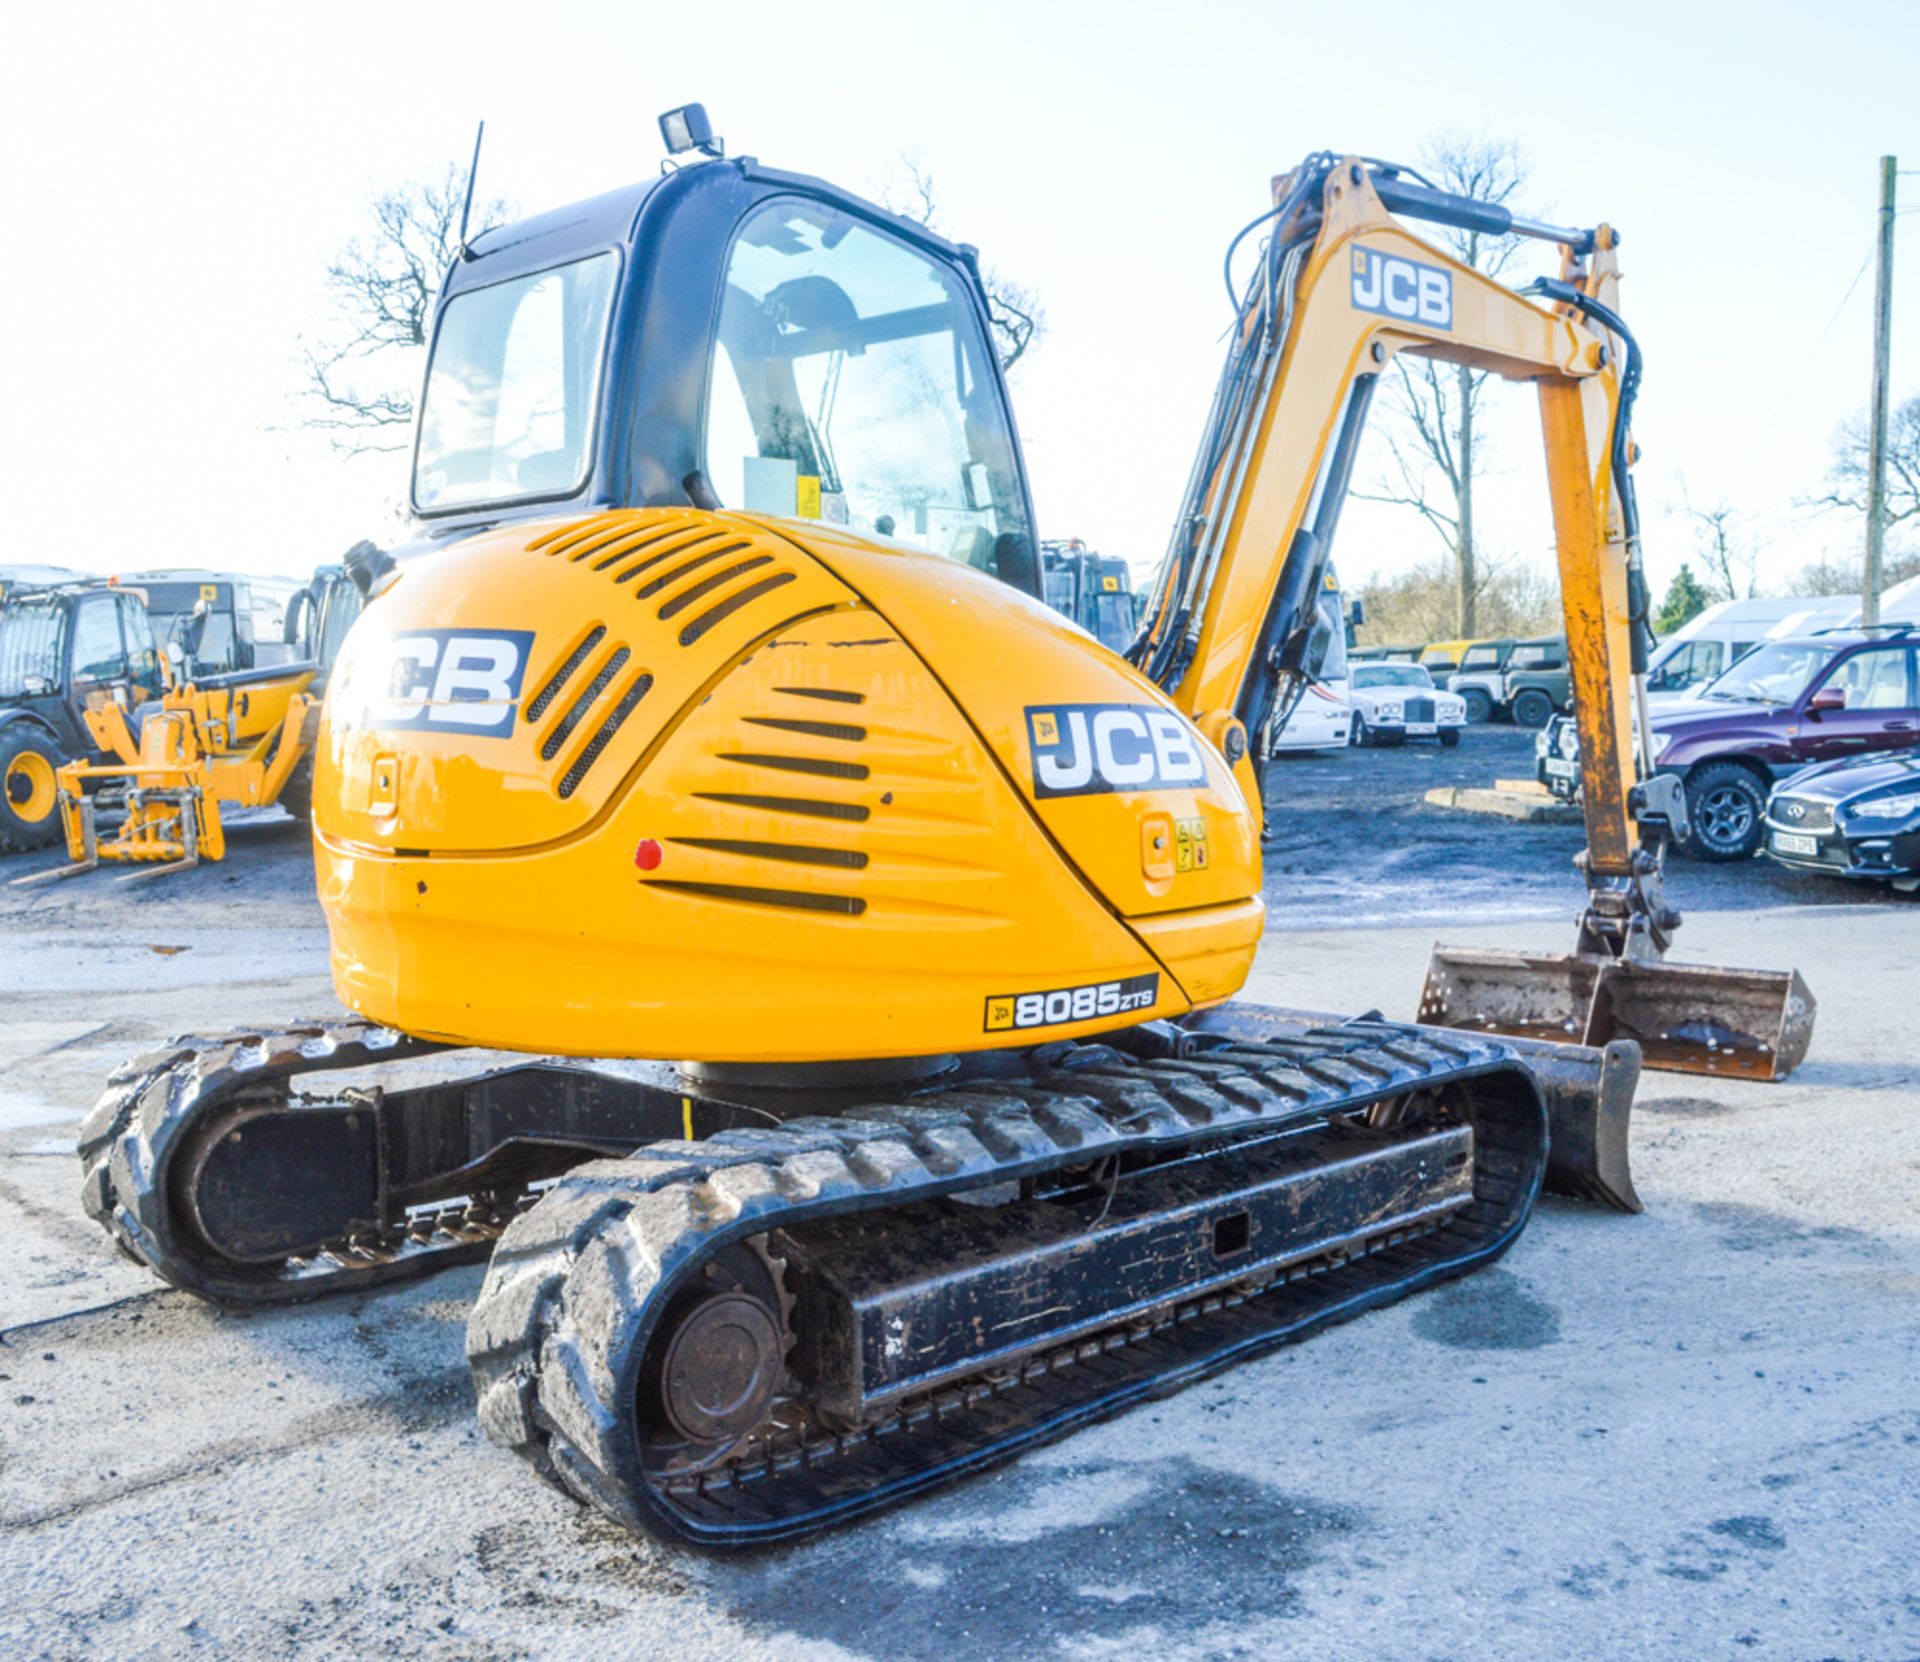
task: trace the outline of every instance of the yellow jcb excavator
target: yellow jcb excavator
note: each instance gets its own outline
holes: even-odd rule
[[[1248,740],[1298,693],[1328,546],[1372,385],[1398,351],[1430,352],[1540,384],[1595,817],[1614,839],[1592,861],[1594,950],[1671,928],[1646,912],[1667,813],[1628,765],[1629,530],[1618,531],[1629,368],[1609,232],[1532,226],[1360,158],[1314,155],[1280,181],[1151,620],[1128,663],[1043,606],[1030,497],[973,255],[823,182],[720,156],[697,105],[662,121],[683,162],[656,181],[473,239],[441,293],[413,466],[423,546],[379,573],[329,689],[316,757],[315,848],[337,992],[358,1018],[182,1041],[119,1072],[82,1133],[86,1208],[170,1282],[223,1302],[299,1299],[492,1254],[467,1341],[484,1429],[559,1486],[636,1530],[721,1547],[798,1535],[933,1487],[1213,1369],[1490,1261],[1517,1238],[1544,1183],[1635,1209],[1624,1138],[1638,1051],[1236,1004],[1262,933],[1261,795]],[[1472,216],[1563,245],[1563,274],[1535,305],[1418,241],[1398,218]],[[406,1084],[400,1062],[461,1045],[531,1053],[520,1065]],[[1614,877],[1633,807],[1645,847]]]

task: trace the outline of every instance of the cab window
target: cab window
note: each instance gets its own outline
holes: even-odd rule
[[[130,596],[119,596],[122,629],[128,652],[129,673],[136,691],[149,697],[159,697],[163,690],[159,659],[150,620],[143,606]]]
[[[966,286],[942,265],[890,235],[824,203],[780,198],[745,219],[729,257],[705,408],[703,472],[723,506],[843,525],[949,557],[1038,592],[1039,583],[1012,435],[985,334]]]
[[[585,484],[600,377],[619,259],[607,251],[559,267],[459,294],[447,303],[439,321],[423,401],[413,483],[414,505],[424,511],[571,493]]]
[[[1855,653],[1838,664],[1822,685],[1822,689],[1838,688],[1845,693],[1847,710],[1905,709],[1913,703],[1908,683],[1907,651],[1900,647],[1884,647]]]
[[[99,594],[82,599],[77,609],[74,627],[72,653],[72,677],[76,680],[101,681],[123,677],[127,670],[115,596]]]

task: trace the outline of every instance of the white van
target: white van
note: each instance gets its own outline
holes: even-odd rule
[[[1319,602],[1319,627],[1327,632],[1327,645],[1316,675],[1311,678],[1282,729],[1271,740],[1268,754],[1345,748],[1349,743],[1352,715],[1348,692],[1348,611],[1333,568],[1328,566]]]
[[[1802,596],[1725,601],[1710,606],[1660,642],[1649,660],[1647,687],[1653,708],[1681,701],[1723,672],[1753,647],[1768,639],[1801,636],[1818,629],[1847,626],[1858,618],[1859,600],[1849,596],[1815,597]],[[1900,591],[1888,590],[1888,600]]]

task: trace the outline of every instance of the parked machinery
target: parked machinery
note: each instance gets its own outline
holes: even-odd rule
[[[820,181],[719,158],[476,240],[441,289],[413,481],[433,550],[378,574],[329,690],[315,773],[316,857],[338,991],[357,1019],[182,1041],[122,1069],[81,1134],[88,1211],[175,1285],[235,1303],[311,1297],[494,1252],[467,1339],[484,1428],[551,1481],[631,1528],[718,1546],[787,1538],[936,1486],[1173,1385],[1496,1258],[1523,1228],[1541,1182],[1629,1205],[1624,1124],[1637,1055],[1236,1003],[1263,929],[1257,734],[1301,688],[1329,541],[1376,378],[1404,350],[1537,382],[1591,754],[1594,913],[1632,927],[1662,845],[1626,761],[1628,547],[1613,538],[1627,424],[1610,231],[1540,227],[1358,158],[1320,153],[1278,181],[1189,490],[1130,665],[1047,609],[1024,469],[972,255]],[[1416,238],[1395,212],[1559,241],[1563,273],[1536,305]],[[355,1070],[455,1046],[533,1053],[516,1066],[370,1088]],[[719,150],[694,106],[662,122],[677,152]]]
[[[43,585],[18,580],[0,600],[0,854],[45,847],[60,838],[59,774],[69,763],[103,761],[107,754],[89,726],[96,713],[115,710],[134,716],[164,691],[161,663],[145,608],[136,594],[116,590],[98,579]]]

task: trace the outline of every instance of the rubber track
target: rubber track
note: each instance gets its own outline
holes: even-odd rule
[[[335,1019],[275,1031],[245,1030],[218,1036],[183,1038],[132,1060],[116,1070],[79,1134],[83,1206],[129,1256],[149,1266],[174,1286],[226,1304],[292,1302],[419,1275],[444,1266],[484,1258],[492,1248],[493,1231],[442,1232],[429,1239],[404,1238],[367,1253],[348,1249],[274,1266],[241,1266],[200,1249],[187,1221],[175,1216],[168,1179],[169,1161],[205,1120],[253,1093],[280,1095],[289,1081],[307,1072],[347,1069],[433,1053],[448,1048],[363,1021]]]
[[[468,1348],[483,1429],[560,1487],[631,1529],[707,1546],[738,1546],[792,1537],[929,1489],[1230,1362],[1498,1256],[1523,1228],[1542,1180],[1547,1144],[1546,1115],[1531,1074],[1495,1041],[1390,1023],[1352,1023],[1297,1039],[1221,1044],[1193,1058],[1142,1060],[1102,1044],[1045,1046],[1027,1079],[959,1087],[901,1104],[647,1148],[573,1169],[504,1232],[469,1324]],[[897,1206],[1133,1151],[1158,1151],[1300,1123],[1454,1082],[1475,1102],[1475,1198],[1441,1228],[1416,1239],[1380,1239],[1366,1255],[1322,1263],[1313,1277],[1283,1277],[1256,1298],[1221,1302],[1168,1334],[1081,1349],[1085,1366],[1044,1374],[1012,1397],[987,1386],[939,1393],[874,1434],[816,1437],[756,1467],[667,1492],[647,1479],[632,1405],[653,1322],[705,1260],[728,1242],[830,1214]]]

